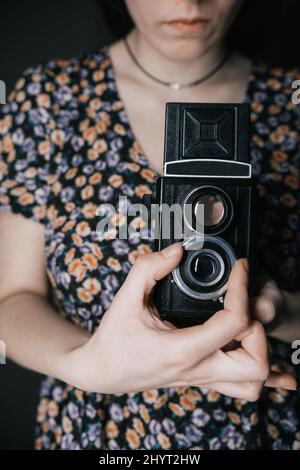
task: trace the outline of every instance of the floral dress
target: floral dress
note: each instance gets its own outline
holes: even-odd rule
[[[0,209],[12,211],[44,225],[46,266],[52,300],[59,314],[92,333],[97,327],[137,257],[153,250],[153,240],[143,240],[137,236],[125,240],[115,239],[109,233],[101,237],[97,231],[97,206],[108,203],[116,206],[120,214],[119,196],[128,196],[130,203],[139,203],[145,193],[153,193],[155,174],[133,133],[118,91],[108,45],[78,58],[51,61],[28,69],[22,74],[8,100],[0,109]],[[37,415],[35,449],[300,449],[300,394],[280,389],[265,389],[260,400],[254,404],[195,387],[162,388],[138,393],[112,395],[85,392],[51,377],[45,377],[42,382]],[[299,140],[300,132],[299,108],[291,102],[292,81],[300,78],[298,69],[277,68],[258,62],[253,62],[245,101],[251,103],[252,138],[251,151],[253,170],[259,184],[259,270],[273,277],[281,288],[291,290],[300,288]],[[291,363],[291,345],[272,340],[274,363]]]

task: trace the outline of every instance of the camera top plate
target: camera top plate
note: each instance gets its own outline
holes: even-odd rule
[[[167,103],[166,109],[164,164],[164,176],[188,176],[250,178],[251,172],[249,145],[250,140],[249,123],[250,109],[248,103]]]

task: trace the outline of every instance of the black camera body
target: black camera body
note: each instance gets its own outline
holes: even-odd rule
[[[155,202],[160,207],[155,249],[160,250],[177,241],[182,241],[185,248],[183,258],[178,267],[155,286],[154,299],[162,320],[168,320],[178,327],[183,327],[203,323],[219,310],[223,308],[223,301],[231,268],[238,258],[249,258],[249,290],[252,290],[255,253],[255,214],[256,188],[251,175],[249,125],[249,106],[245,104],[177,103],[167,103],[166,108],[164,175],[157,178]],[[172,213],[166,221],[163,209],[164,205],[171,206],[175,204],[180,205],[183,217],[182,236],[176,235],[175,225],[179,223]],[[166,223],[170,229],[170,238],[163,237],[163,227]],[[202,206],[202,224],[198,224],[196,218]],[[190,211],[186,217],[186,207]]]

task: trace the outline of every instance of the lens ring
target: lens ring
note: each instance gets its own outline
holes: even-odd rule
[[[216,290],[212,292],[200,292],[193,289],[185,282],[180,271],[180,265],[173,270],[172,275],[174,281],[178,288],[189,297],[199,300],[216,300],[223,295],[226,291],[228,286],[228,282]],[[218,237],[196,235],[188,238],[182,244],[185,249],[189,249],[194,246],[194,247],[198,244],[202,247],[205,242],[210,242],[208,243],[214,244],[223,250],[226,254],[229,261],[230,267],[230,271],[237,260],[237,258],[231,246],[224,240]]]
[[[186,195],[183,201],[183,212],[184,220],[189,229],[190,229],[195,233],[202,233],[197,231],[193,225],[195,225],[194,210],[191,211],[192,219],[191,224],[187,213],[187,204],[194,204],[196,200],[204,196],[209,196],[213,197],[222,203],[223,214],[219,221],[216,224],[204,226],[204,232],[210,235],[216,235],[222,232],[228,227],[232,220],[234,213],[233,205],[231,200],[229,196],[222,189],[212,186],[206,185],[194,189]]]

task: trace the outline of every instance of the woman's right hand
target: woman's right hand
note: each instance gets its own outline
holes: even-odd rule
[[[111,306],[105,314],[97,330],[84,345],[69,352],[67,356],[68,381],[73,385],[86,391],[113,394],[136,392],[157,388],[183,386],[198,386],[213,389],[226,395],[250,401],[258,400],[263,386],[280,387],[296,389],[295,379],[290,375],[270,372],[267,342],[263,326],[258,322],[250,320],[248,300],[248,265],[246,260],[237,261],[231,273],[223,308],[202,325],[178,329],[169,322],[161,321],[157,311],[151,302],[151,293],[156,282],[163,278],[178,265],[184,250],[179,242],[161,251],[141,256],[137,260],[129,273],[125,282],[116,295]],[[225,351],[224,347],[233,341],[239,346]]]

